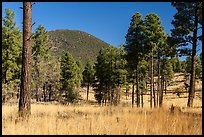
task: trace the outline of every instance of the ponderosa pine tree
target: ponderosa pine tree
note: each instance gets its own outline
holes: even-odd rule
[[[21,85],[20,91],[19,108],[19,116],[22,117],[28,117],[31,113],[31,71],[32,63],[31,65],[32,56],[31,58],[32,50],[32,3],[30,2],[23,2],[23,42],[22,61],[22,66]]]
[[[155,13],[151,13],[147,15],[146,16],[144,20],[145,29],[144,30],[146,38],[144,39],[146,40],[145,45],[146,47],[144,48],[148,50],[149,51],[145,53],[149,53],[151,65],[150,66],[151,77],[150,84],[150,106],[152,109],[152,94],[153,92],[154,103],[154,107],[156,107],[156,100],[155,91],[153,90],[154,76],[154,61],[155,53],[158,49],[158,46],[160,43],[164,34],[163,29],[164,31],[164,27],[161,26],[161,21],[158,15],[154,14]]]
[[[16,27],[16,24],[14,20],[15,13],[11,10],[8,8],[9,9],[5,9],[6,14],[4,18],[3,16],[2,23],[3,23],[2,26],[2,80],[3,84],[9,84],[9,81],[14,81],[18,84],[20,84],[20,80],[22,60],[22,33],[21,33],[19,28]]]
[[[96,70],[95,77],[96,75],[96,80],[94,84],[95,97],[98,102],[101,103],[105,103],[106,106],[107,100],[110,104],[114,104],[117,105],[118,101],[119,102],[120,90],[115,90],[124,84],[126,79],[126,72],[125,68],[126,62],[124,58],[124,56],[125,52],[123,50],[115,48],[116,47],[107,47],[109,48],[105,48],[101,49],[97,58],[97,61],[95,65]]]
[[[198,40],[201,40],[202,36],[202,34],[198,34],[199,29],[203,28],[202,27],[202,2],[172,2],[172,6],[173,6],[176,8],[177,12],[174,16],[174,20],[172,22],[173,26],[174,24],[174,29],[170,30],[172,31],[172,36],[175,40],[175,44],[179,47],[184,47],[188,45],[188,44],[192,44],[192,58],[191,63],[192,61],[191,67],[191,71],[190,88],[187,106],[190,107],[194,106],[193,105],[193,99],[195,95],[195,81],[196,61],[196,49]]]
[[[65,95],[65,100],[69,102],[73,102],[77,99],[78,95],[78,94],[75,89],[77,86],[79,80],[78,79],[78,66],[75,61],[72,55],[67,51],[61,58],[60,62],[61,62],[60,68],[61,70],[61,79],[60,81],[62,86],[61,89],[62,91]]]
[[[163,63],[164,64],[166,60],[165,59],[170,56],[168,55],[173,52],[172,51],[172,50],[168,44],[167,41],[168,36],[164,33],[162,34],[161,32],[161,36],[158,44],[157,51],[157,76],[158,74],[157,83],[157,103],[160,108],[162,106],[163,96],[163,86],[162,84],[164,80],[164,76],[162,75],[164,75],[162,70],[165,69],[163,65],[163,69],[161,66],[162,66],[162,61]]]
[[[143,53],[141,53],[144,43],[144,33],[143,28],[144,30],[143,24],[142,15],[138,12],[133,15],[130,24],[130,28],[129,26],[128,32],[126,36],[126,43],[124,46],[124,48],[127,52],[127,57],[126,57],[128,62],[128,66],[132,73],[133,73],[135,69],[136,76],[135,74],[136,78],[135,79],[136,81],[136,94],[137,98],[136,103],[137,101],[137,107],[141,106],[140,105],[140,101],[139,84],[139,66],[138,66],[141,54]],[[133,83],[132,101],[132,107],[134,103],[134,85]]]
[[[124,49],[122,48],[124,47],[120,47],[120,48],[115,50],[113,53],[114,58],[113,59],[112,68],[112,72],[113,76],[112,77],[113,81],[113,85],[112,90],[116,90],[112,93],[115,94],[113,98],[113,102],[115,106],[116,105],[120,102],[120,96],[122,91],[122,87],[124,87],[126,83],[127,79],[127,72],[126,67],[127,61],[125,59],[126,53]]]

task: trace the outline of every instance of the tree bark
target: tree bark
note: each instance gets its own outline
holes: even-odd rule
[[[87,101],[88,101],[89,89],[89,83],[88,81],[87,90]]]
[[[164,78],[164,82],[165,90],[165,94],[167,94],[167,82],[166,78]]]
[[[37,83],[36,86],[36,100],[38,103],[39,99],[39,95],[38,97],[39,92],[39,88]]]
[[[160,74],[161,76],[160,71],[160,56],[158,52],[158,84],[157,91],[157,101],[159,105],[160,108],[161,106],[161,101],[158,101],[161,99],[158,99],[158,98],[162,98],[161,97],[162,92],[161,94],[161,89],[160,85],[161,87],[160,82],[161,82],[160,79]],[[158,95],[159,92],[159,97]]]
[[[49,101],[53,100],[52,99],[52,95],[53,91],[52,88],[52,84],[49,84]]]
[[[134,81],[132,84],[132,108],[134,105]]]
[[[151,63],[151,67],[150,71],[151,69],[151,74],[150,87],[150,108],[152,108],[152,99],[153,85],[153,77],[154,79],[153,74],[153,51],[152,49]]]
[[[187,106],[189,107],[193,107],[193,99],[195,95],[195,77],[196,61],[196,55],[197,39],[197,35],[198,21],[198,17],[197,12],[198,8],[197,7],[197,3],[194,4],[196,4],[195,11],[194,29],[193,34],[193,38],[192,53],[192,57],[191,72],[190,86],[188,100]]]
[[[39,91],[39,83],[37,81],[36,86],[36,101],[39,101],[39,95],[38,97]],[[41,77],[40,76],[39,69],[35,69],[35,70],[37,74],[37,78]],[[35,62],[35,67],[37,67],[38,58]]]
[[[137,105],[137,107],[140,107],[140,102],[139,89],[139,78],[138,73],[139,75],[138,70],[139,72],[138,66],[137,64],[136,69],[136,93],[137,101],[136,99]]]
[[[143,88],[141,91],[141,99],[142,109],[144,104],[143,99]]]
[[[24,2],[23,5],[23,42],[22,61],[22,66],[21,85],[20,93],[19,106],[19,116],[24,117],[26,117],[30,115],[31,113],[31,91],[30,93],[31,87],[31,63],[32,45],[32,6],[31,2]]]
[[[153,95],[154,107],[156,107],[157,106],[156,101],[156,96],[155,89],[154,76],[153,79]]]
[[[49,101],[53,100],[52,99],[52,91],[49,91]]]
[[[45,103],[47,100],[47,83],[45,83],[43,87],[44,100]],[[65,97],[68,98],[68,95]]]
[[[159,98],[159,107],[162,107],[163,100],[163,96],[164,86],[164,77],[162,73],[161,84]]]

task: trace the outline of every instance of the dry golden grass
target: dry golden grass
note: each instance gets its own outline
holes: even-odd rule
[[[143,134],[141,135],[150,134],[202,134],[202,120],[201,116],[188,116],[182,113],[176,114],[172,114],[166,109],[143,109],[120,106],[108,106],[86,105],[74,106],[72,105],[68,106],[49,104],[50,105],[40,104],[32,104],[31,116],[28,120],[20,121],[17,120],[17,105],[7,106],[9,105],[3,105],[3,115],[2,128],[3,134],[43,134],[53,135],[62,134],[118,134]]]
[[[202,133],[202,92],[197,92],[193,103],[195,107],[190,109],[186,108],[187,104],[187,93],[182,93],[180,98],[175,94],[169,93],[164,95],[163,104],[163,108],[159,109],[158,108],[152,109],[149,108],[149,95],[144,95],[144,108],[131,108],[131,93],[127,99],[125,95],[121,95],[121,104],[118,106],[100,106],[96,104],[95,105],[87,103],[79,105],[72,105],[66,106],[58,104],[53,104],[49,103],[45,104],[32,104],[31,109],[31,115],[29,119],[24,121],[18,120],[18,108],[17,104],[13,105],[3,105],[2,110],[2,130],[3,134],[22,134],[45,135],[81,134],[85,134],[89,135],[93,134],[97,135],[98,134],[113,134],[117,135],[126,134],[139,134],[143,135],[148,134],[182,134],[201,135]],[[173,114],[169,112],[169,108],[172,104],[181,107],[182,113],[177,113]],[[83,88],[80,93],[82,99],[86,101],[86,88]],[[95,101],[94,94],[93,90],[91,88],[89,95],[89,99],[91,102]],[[197,113],[201,114],[196,116],[186,115],[187,112],[193,113]],[[196,85],[202,90],[202,81]],[[181,75],[174,80],[182,80],[183,78]],[[177,84],[177,87],[182,86],[181,82]],[[167,88],[173,88],[172,86]]]

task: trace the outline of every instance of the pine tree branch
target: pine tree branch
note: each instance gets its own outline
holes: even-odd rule
[[[36,23],[35,21],[32,25],[32,28]]]

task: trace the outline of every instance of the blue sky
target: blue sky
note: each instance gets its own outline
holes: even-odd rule
[[[125,43],[125,36],[127,32],[130,22],[132,15],[137,12],[140,12],[144,18],[147,14],[152,13],[156,13],[160,18],[165,29],[164,31],[168,34],[170,34],[170,29],[174,28],[171,24],[173,17],[176,12],[175,8],[171,6],[171,2],[37,2],[33,7],[33,22],[37,22],[33,27],[33,31],[41,23],[48,31],[52,30],[61,29],[80,30],[89,33],[114,46],[117,46],[121,44]],[[2,2],[2,16],[6,15],[5,14],[5,8],[9,8],[15,12],[15,20],[18,27],[22,28],[22,9],[18,8],[22,6],[22,2]],[[201,49],[201,46],[197,47]]]

